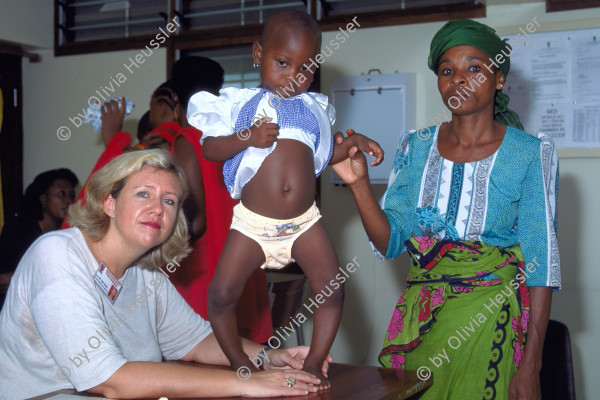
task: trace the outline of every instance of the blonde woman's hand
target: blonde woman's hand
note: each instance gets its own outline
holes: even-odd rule
[[[254,373],[246,380],[241,382],[244,386],[243,391],[243,396],[248,397],[264,397],[287,396],[296,396],[309,394],[318,391],[317,386],[320,381],[314,376],[303,371],[288,369],[289,370],[270,371],[266,371]],[[289,381],[293,382],[290,387]]]

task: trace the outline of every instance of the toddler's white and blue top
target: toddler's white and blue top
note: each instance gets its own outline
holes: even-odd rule
[[[203,132],[202,138],[232,135],[237,133],[241,140],[250,136],[249,128],[254,124],[260,124],[260,119],[266,117],[272,118],[271,122],[279,125],[279,139],[295,139],[307,145],[314,153],[314,170],[317,177],[328,164],[333,152],[333,138],[331,127],[335,120],[335,112],[332,106],[328,104],[327,96],[317,93],[304,93],[288,98],[282,98],[263,88],[240,89],[236,88],[221,89],[219,97],[207,92],[200,92],[192,96],[188,105],[187,119],[190,124]],[[226,187],[234,199],[239,199],[244,185],[255,175],[265,158],[275,149],[277,142],[268,148],[249,147],[225,162],[223,172]]]

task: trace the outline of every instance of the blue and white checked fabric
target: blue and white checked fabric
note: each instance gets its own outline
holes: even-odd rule
[[[203,137],[232,135],[238,132],[243,132],[264,116],[270,116],[279,126],[279,139],[294,139],[303,142],[313,151],[315,173],[317,177],[328,164],[333,152],[333,138],[330,127],[335,118],[333,108],[327,104],[327,97],[317,93],[305,93],[285,99],[275,95],[265,89],[260,88],[248,89],[226,88],[221,91],[219,98],[207,92],[200,92],[192,97],[188,106],[188,120],[191,125],[203,131]],[[225,162],[223,170],[225,184],[233,198],[240,199],[243,186],[253,177],[266,157],[273,151],[277,144],[276,141],[270,148],[249,147]]]

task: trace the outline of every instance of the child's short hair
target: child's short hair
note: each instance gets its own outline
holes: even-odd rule
[[[320,27],[317,21],[310,15],[306,12],[294,9],[288,9],[279,11],[274,14],[266,21],[261,37],[261,42],[263,45],[271,38],[280,33],[281,26],[282,24],[290,29],[303,31],[312,35],[317,39],[318,48],[317,51],[320,49],[322,40],[322,35]]]

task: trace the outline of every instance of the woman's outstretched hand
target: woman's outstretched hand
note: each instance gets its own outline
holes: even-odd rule
[[[334,136],[335,146],[341,146],[347,141],[352,141],[347,148],[346,153],[341,155],[342,159],[334,164],[332,162],[332,168],[336,173],[345,183],[350,185],[363,178],[368,178],[368,167],[366,157],[360,148],[367,150],[369,154],[373,155],[377,158],[370,165],[378,165],[383,159],[383,151],[376,142],[370,140],[350,129],[347,129],[348,136],[345,138],[341,132],[336,132]],[[358,138],[368,140],[364,142]]]

